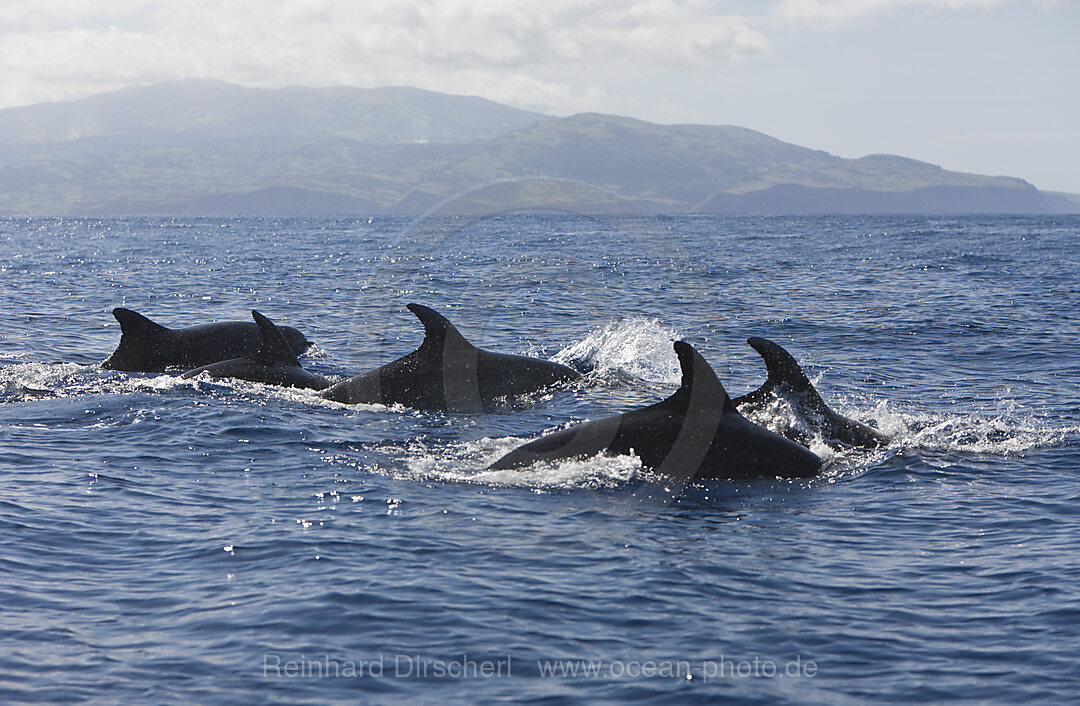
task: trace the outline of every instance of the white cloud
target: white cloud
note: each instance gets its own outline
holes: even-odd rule
[[[1055,4],[1057,0],[781,0],[773,5],[772,14],[774,18],[789,24],[828,27],[842,26],[858,20],[902,8],[919,8],[927,10],[957,11],[971,9],[985,9],[1016,2],[1032,4],[1045,8]]]
[[[713,66],[769,52],[768,41],[743,17],[715,14],[707,0],[370,0],[294,0],[272,3],[259,0],[110,0],[109,4],[72,0],[5,0],[0,11],[0,106],[78,96],[125,85],[183,77],[214,77],[253,85],[408,84],[454,92],[481,92],[491,98],[554,111],[583,109],[603,95],[598,87],[604,78]]]

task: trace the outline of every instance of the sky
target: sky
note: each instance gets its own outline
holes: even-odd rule
[[[0,5],[0,108],[82,97],[127,86],[183,78],[215,78],[250,86],[406,85],[452,93],[478,95],[503,103],[556,115],[599,111],[658,122],[741,125],[787,141],[846,157],[890,152],[956,170],[1024,178],[1042,189],[1080,193],[1080,2],[1074,0],[299,0],[4,0]]]

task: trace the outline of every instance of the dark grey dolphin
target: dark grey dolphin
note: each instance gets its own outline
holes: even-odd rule
[[[645,466],[664,474],[689,481],[696,479],[726,479],[737,480],[763,476],[794,477],[812,477],[821,470],[822,461],[806,448],[750,422],[740,415],[710,366],[687,342],[673,343],[682,369],[682,385],[672,396],[651,406],[580,424],[542,437],[511,451],[490,466],[492,470],[510,469],[541,461],[588,457],[601,452],[616,455],[635,453]]]
[[[281,330],[262,314],[253,310],[252,315],[261,335],[261,346],[257,354],[214,363],[186,372],[182,377],[191,378],[203,373],[215,378],[234,378],[288,387],[322,390],[329,386],[329,382],[324,378],[303,369]]]
[[[103,368],[132,372],[162,372],[169,368],[186,370],[225,360],[256,354],[259,350],[261,342],[258,326],[251,322],[219,322],[178,329],[169,329],[129,309],[115,308],[112,313],[121,325],[121,338],[117,349],[101,364]],[[299,354],[311,345],[299,330],[289,327],[279,327],[294,353]]]
[[[829,408],[794,358],[778,344],[760,337],[752,337],[747,341],[763,358],[767,366],[768,378],[760,388],[746,395],[734,399],[735,405],[745,413],[762,412],[774,399],[783,398],[791,402],[799,416],[796,426],[787,426],[782,433],[787,437],[804,445],[809,444],[811,437],[815,436],[849,445],[871,448],[888,444],[888,436],[868,426],[839,414]]]
[[[336,384],[320,393],[325,398],[349,404],[363,403],[396,404],[427,411],[478,412],[494,407],[502,400],[529,394],[578,379],[580,375],[572,369],[557,363],[523,356],[494,353],[475,347],[443,316],[431,309],[417,304],[408,304],[407,308],[419,318],[425,329],[425,338],[417,350],[388,364]]]

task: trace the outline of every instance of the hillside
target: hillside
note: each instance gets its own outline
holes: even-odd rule
[[[403,211],[421,210],[460,191],[462,186],[514,179],[545,177],[582,182],[617,193],[654,212],[741,212],[745,211],[812,212],[820,210],[813,197],[821,194],[826,211],[885,211],[919,211],[922,204],[921,194],[954,194],[958,203],[929,197],[930,210],[963,211],[980,189],[989,196],[977,211],[996,210],[994,201],[1006,193],[1005,205],[1026,212],[1048,209],[1035,188],[1019,179],[980,176],[947,171],[931,164],[889,155],[877,155],[851,160],[786,143],[753,130],[728,126],[658,125],[628,118],[588,114],[545,120],[493,140],[462,159],[428,176],[401,205]],[[785,204],[787,193],[796,198]]]
[[[626,208],[662,212],[1047,212],[1076,203],[1066,198],[1048,198],[1020,179],[962,174],[903,157],[875,155],[853,160],[790,144],[749,129],[729,126],[659,125],[629,118],[592,114],[558,118],[511,108],[477,97],[455,96],[408,88],[320,88],[252,89],[214,81],[182,81],[128,89],[75,101],[0,110],[0,215],[188,214],[423,213],[436,206],[447,212],[497,206],[469,196],[481,187],[523,181],[534,195],[552,191],[535,185],[549,179],[564,194],[570,185],[580,184],[573,208],[587,211],[592,203],[623,201]],[[514,188],[500,187],[498,199],[512,204]]]

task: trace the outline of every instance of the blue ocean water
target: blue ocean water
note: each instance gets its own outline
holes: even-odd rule
[[[1080,354],[1080,219],[1073,217],[612,217],[520,214],[473,218],[0,220],[0,702],[287,703],[736,703],[1065,703],[1080,690]],[[770,337],[794,353],[833,407],[896,436],[887,448],[869,452],[814,446],[830,465],[819,479],[667,487],[630,457],[599,458],[515,471],[485,471],[499,455],[545,431],[657,401],[679,384],[672,341],[687,339],[703,353],[733,395],[762,383],[765,367],[745,338]],[[171,327],[248,318],[251,308],[304,331],[318,346],[302,363],[317,373],[344,378],[412,351],[423,336],[407,302],[436,307],[481,347],[553,358],[589,371],[583,384],[490,414],[460,415],[331,403],[304,392],[248,383],[105,371],[98,366],[120,339],[111,308],[125,305]]]

